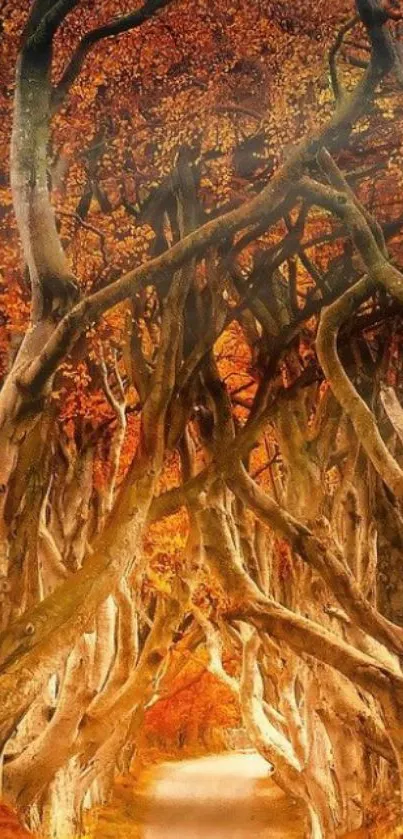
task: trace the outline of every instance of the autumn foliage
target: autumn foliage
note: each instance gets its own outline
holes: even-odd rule
[[[33,835],[26,830],[11,809],[2,804],[0,807],[0,834],[3,839],[29,839]]]
[[[126,773],[138,755],[186,754],[231,747],[230,731],[239,729],[273,767],[280,786],[303,802],[311,839],[331,839],[365,824],[374,802],[389,798],[403,772],[403,639],[401,552],[403,547],[402,278],[402,79],[399,4],[365,0],[322,3],[281,0],[145,0],[136,2],[80,0],[2,0],[0,14],[3,47],[0,62],[0,596],[0,725],[5,795],[27,825],[51,839],[71,839],[81,832],[85,811],[108,800],[116,775]]]
[[[231,730],[241,728],[241,720],[239,708],[233,693],[207,670],[209,658],[200,651],[197,657],[189,657],[178,676],[169,679],[169,687],[166,692],[146,713],[142,738],[139,748],[141,754],[153,749],[155,754],[160,757],[165,754],[172,756],[189,755],[225,749],[230,743]],[[234,668],[234,662],[226,662],[226,668],[230,673]]]

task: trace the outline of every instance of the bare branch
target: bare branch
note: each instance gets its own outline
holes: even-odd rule
[[[393,35],[385,25],[389,19],[396,20],[401,20],[402,16],[400,11],[393,8],[393,3],[387,4],[381,0],[356,0],[356,5],[359,16],[367,31],[371,46],[373,57],[376,63],[386,72],[394,70],[399,82],[403,83],[403,71],[399,52]]]
[[[325,126],[305,139],[289,157],[260,194],[241,207],[210,221],[184,238],[166,252],[142,266],[128,273],[115,282],[78,304],[60,323],[40,354],[20,378],[21,385],[38,393],[79,335],[91,321],[95,321],[102,313],[124,299],[134,294],[145,284],[152,284],[165,271],[172,271],[204,252],[207,247],[223,239],[227,239],[240,229],[261,222],[271,214],[298,181],[306,165],[314,160],[319,149],[324,145],[331,147],[337,143],[340,132],[351,128],[352,124],[365,109],[384,71],[371,63],[362,80],[348,98],[339,105],[334,115]]]
[[[110,23],[93,30],[86,34],[79,44],[53,94],[52,103],[55,110],[60,106],[80,72],[86,58],[88,54],[94,45],[105,38],[114,37],[139,27],[152,18],[174,0],[145,0],[144,5],[136,11],[118,18]]]
[[[25,32],[25,46],[31,50],[41,50],[46,45],[50,44],[57,30],[69,12],[73,10],[81,0],[57,0],[54,2],[47,0],[39,0],[34,4]]]
[[[318,357],[323,370],[337,399],[350,418],[360,442],[377,471],[392,491],[399,497],[403,497],[403,471],[387,448],[380,434],[375,417],[371,410],[358,393],[343,367],[338,354],[337,340],[340,327],[357,308],[373,291],[373,285],[368,277],[364,277],[356,285],[349,289],[335,302],[323,310],[320,320],[316,343]]]
[[[340,86],[337,68],[337,57],[345,37],[347,33],[353,29],[359,20],[359,16],[355,16],[348,20],[341,28],[338,33],[334,43],[329,52],[329,64],[330,74],[333,91],[336,101],[338,101],[343,95]]]
[[[401,655],[403,651],[403,630],[383,617],[370,602],[365,599],[357,582],[339,554],[336,545],[329,543],[329,537],[318,538],[308,529],[282,509],[274,500],[261,491],[243,469],[237,471],[230,483],[233,490],[261,521],[286,538],[302,559],[319,572],[327,583],[341,605],[358,625],[375,639],[385,644]]]
[[[386,413],[401,442],[403,442],[403,410],[395,391],[392,387],[385,387],[381,389],[381,400]]]

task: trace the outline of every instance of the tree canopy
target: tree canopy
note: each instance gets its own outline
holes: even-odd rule
[[[278,784],[305,803],[308,837],[330,839],[362,826],[373,798],[390,794],[403,772],[403,586],[401,578],[403,469],[402,354],[403,246],[400,9],[395,2],[339,0],[331,4],[282,0],[144,0],[140,2],[77,0],[3,0],[0,7],[3,48],[0,60],[0,446],[0,585],[2,606],[0,644],[0,722],[5,796],[31,828],[57,839],[78,835],[85,809],[108,799],[116,772],[126,770],[142,742],[214,745],[208,732],[243,726],[252,745],[273,765]]]

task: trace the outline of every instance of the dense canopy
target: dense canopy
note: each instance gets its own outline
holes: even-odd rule
[[[80,833],[86,809],[108,800],[116,774],[127,770],[139,749],[230,748],[231,730],[242,728],[249,742],[273,765],[277,783],[306,805],[307,837],[331,839],[363,825],[373,801],[390,796],[403,776],[403,583],[400,571],[403,540],[402,304],[403,300],[402,99],[403,68],[399,38],[403,17],[396,1],[244,0],[4,0],[0,4],[0,378],[0,723],[4,796],[30,828],[56,839],[72,839]]]

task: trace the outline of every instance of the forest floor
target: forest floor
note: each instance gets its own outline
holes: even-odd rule
[[[133,773],[118,780],[111,803],[106,807],[91,814],[85,839],[302,839],[304,832],[304,813],[298,802],[284,794],[271,778],[265,761],[253,752],[237,752],[180,760],[172,760],[152,765],[135,767]],[[369,828],[351,834],[344,839],[398,839],[403,836],[403,828],[396,828],[396,815],[393,807],[383,806],[378,809]],[[0,839],[33,839],[9,808],[0,803]]]
[[[231,753],[175,762],[166,762],[143,771],[136,781],[126,777],[117,785],[112,803],[100,812],[98,821],[92,833],[92,839],[302,839],[304,832],[304,814],[300,805],[281,791],[270,777],[265,761],[254,753]],[[403,833],[393,826],[393,814],[390,808],[382,811],[371,828],[351,834],[347,839],[398,839]]]
[[[0,839],[32,839],[31,834],[22,826],[17,817],[6,805],[0,803]]]
[[[269,839],[303,839],[303,815],[297,803],[283,794],[270,778],[266,762],[256,754],[235,753],[222,755],[216,755],[178,762],[166,762],[151,768],[143,773],[135,789],[126,783],[117,787],[113,803],[102,812],[93,839],[169,839],[225,839]]]

